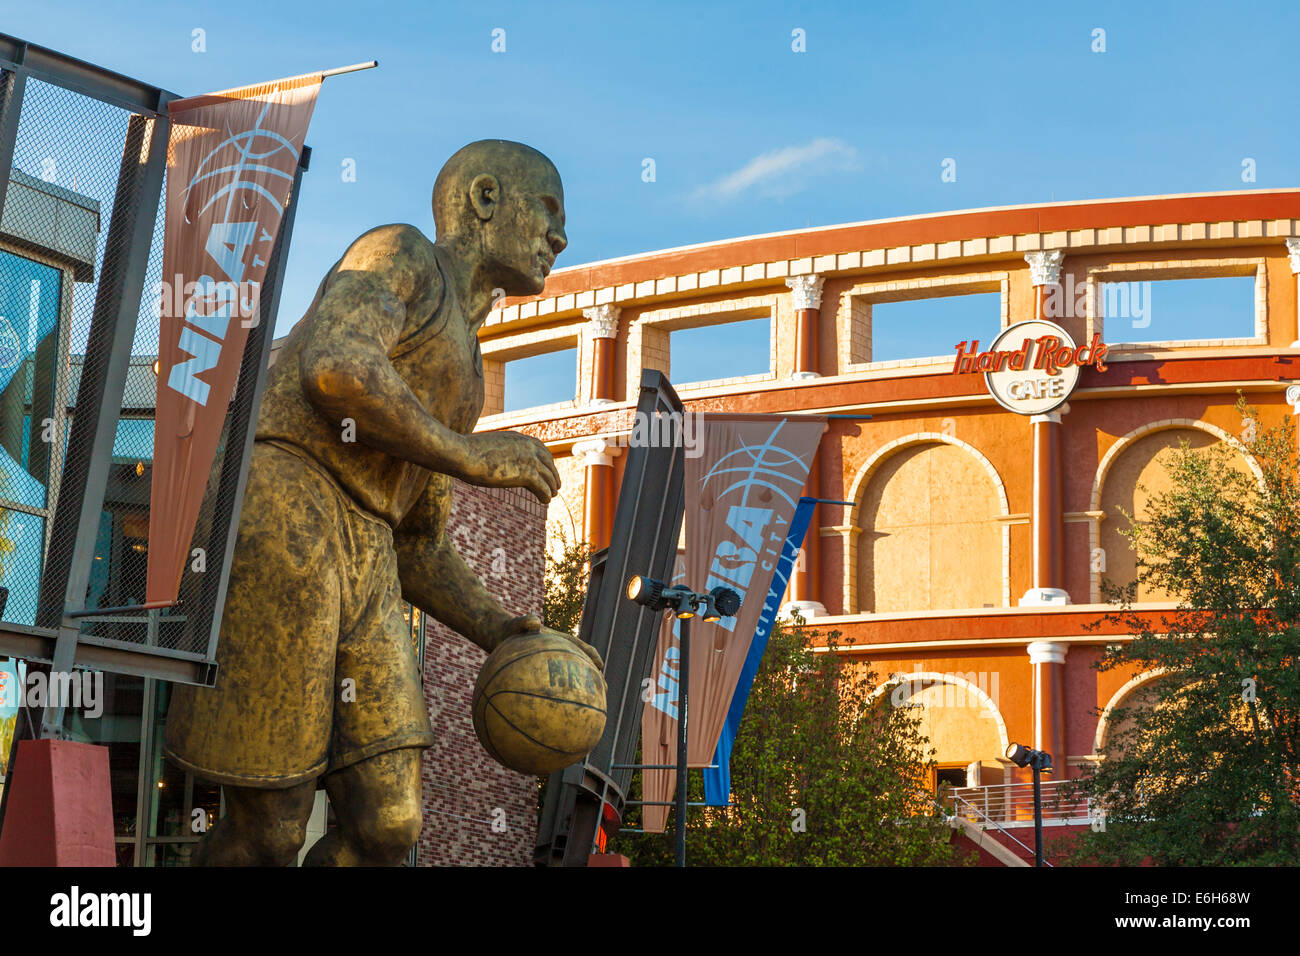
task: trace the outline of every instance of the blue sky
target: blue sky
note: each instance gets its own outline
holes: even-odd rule
[[[1119,196],[1300,185],[1293,69],[1300,10],[1294,3],[1260,2],[1241,8],[1202,2],[1073,5],[694,3],[582,3],[250,2],[194,3],[135,0],[129,26],[116,4],[70,0],[13,3],[0,1],[0,29],[184,94],[192,94],[376,58],[380,69],[327,80],[312,125],[313,166],[305,181],[277,331],[283,332],[303,313],[322,275],[355,235],[376,224],[405,220],[433,233],[428,196],[439,165],[460,145],[485,136],[523,140],[553,157],[565,181],[570,245],[557,264],[563,266],[690,243],[817,225],[981,206]],[[205,29],[207,53],[191,52],[191,30]],[[806,53],[791,51],[794,29],[806,31]],[[942,162],[956,160],[956,182],[941,181]],[[493,29],[505,29],[505,53],[491,50]],[[346,158],[356,160],[357,182],[341,180]],[[1105,53],[1091,51],[1097,28],[1105,30]],[[1245,159],[1254,160],[1255,182],[1242,182]],[[655,162],[655,182],[641,179],[646,158]]]

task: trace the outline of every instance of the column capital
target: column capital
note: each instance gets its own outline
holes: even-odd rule
[[[805,622],[818,617],[825,617],[828,613],[826,607],[819,602],[810,600],[792,600],[781,606],[778,612],[778,618],[789,621],[793,616],[792,612],[797,611]]]
[[[597,437],[582,440],[575,442],[571,449],[574,457],[584,459],[584,466],[612,466],[614,458],[621,454],[621,448],[613,438]]]
[[[1288,252],[1290,267],[1293,273],[1300,274],[1300,238],[1286,238],[1286,247]]]
[[[1063,642],[1041,641],[1035,641],[1028,644],[1026,648],[1032,664],[1063,664],[1069,651],[1069,645]]]
[[[591,337],[612,339],[617,337],[620,308],[612,304],[603,304],[598,306],[583,308],[583,316],[589,320]]]
[[[786,278],[786,285],[793,291],[794,308],[798,310],[811,309],[820,309],[824,277],[813,274],[807,274]]]
[[[1059,283],[1060,273],[1065,253],[1061,250],[1046,250],[1025,253],[1024,257],[1030,268],[1031,281],[1034,286]]]
[[[1300,414],[1300,384],[1292,384],[1287,387],[1285,394],[1285,402],[1293,407],[1293,414]]]
[[[1019,601],[1019,606],[1028,607],[1065,606],[1071,603],[1068,592],[1063,589],[1046,587],[1031,587]]]

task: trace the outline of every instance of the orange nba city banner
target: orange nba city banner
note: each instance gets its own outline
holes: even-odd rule
[[[792,520],[827,422],[825,417],[704,414],[701,454],[686,457],[684,519],[686,534],[683,583],[699,592],[723,585],[739,593],[743,602],[737,616],[709,624],[697,617],[691,621],[688,729],[688,766],[705,767],[711,764]],[[678,628],[673,621],[661,635],[651,679],[653,684],[643,717],[643,764],[672,764],[676,762]],[[645,801],[669,801],[675,787],[675,770],[645,770],[641,778]],[[644,806],[643,830],[663,832],[668,807]]]
[[[168,153],[154,460],[152,479],[146,603],[163,605],[174,603],[250,328],[258,321],[258,298],[280,223],[291,196],[293,181],[322,79],[319,73],[175,101],[169,104],[171,126]]]

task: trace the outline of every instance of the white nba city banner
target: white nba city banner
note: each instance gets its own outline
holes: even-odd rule
[[[174,603],[249,331],[258,320],[258,299],[280,223],[291,197],[295,174],[322,79],[319,73],[174,101],[168,105],[171,122],[168,156],[154,460],[152,479],[146,601],[159,606]]]
[[[793,518],[826,425],[826,417],[704,414],[702,454],[686,457],[684,518],[687,544],[678,582],[700,592],[721,585],[735,590],[743,599],[738,615],[710,624],[697,617],[691,621],[688,729],[688,765],[697,768],[711,765]],[[642,763],[652,766],[676,763],[679,625],[670,616],[661,634],[642,723]],[[673,799],[675,770],[644,770],[642,776],[643,800],[664,802]],[[648,832],[664,831],[668,807],[645,805],[642,826]]]

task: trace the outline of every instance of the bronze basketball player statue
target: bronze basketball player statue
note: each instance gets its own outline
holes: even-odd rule
[[[552,457],[536,438],[509,432],[473,434],[485,398],[477,331],[497,297],[538,294],[566,241],[561,177],[545,155],[521,144],[491,139],[470,144],[453,155],[437,176],[433,192],[436,243],[408,224],[380,226],[359,237],[324,278],[306,315],[293,329],[269,374],[258,423],[218,650],[219,676],[216,688],[177,687],[167,722],[166,753],[177,765],[224,786],[227,813],[206,835],[195,856],[195,865],[291,865],[303,843],[316,788],[322,777],[340,826],[311,847],[307,865],[395,865],[404,861],[421,827],[420,755],[434,740],[401,603],[405,599],[489,652],[509,636],[543,629],[536,614],[513,615],[492,598],[444,534],[455,478],[481,486],[526,488],[545,504],[561,485]],[[597,662],[595,650],[571,637]]]

